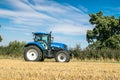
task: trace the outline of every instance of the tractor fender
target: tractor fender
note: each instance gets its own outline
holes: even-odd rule
[[[45,47],[41,46],[43,45],[38,42],[30,42],[26,44],[25,47],[32,45],[34,45],[41,49],[43,52],[44,48]]]

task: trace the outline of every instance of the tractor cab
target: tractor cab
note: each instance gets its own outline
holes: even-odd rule
[[[39,42],[44,48],[46,50],[50,48],[51,40],[51,34],[43,33],[35,32],[37,33],[33,33],[33,38],[34,36],[33,40],[34,38],[34,42]]]

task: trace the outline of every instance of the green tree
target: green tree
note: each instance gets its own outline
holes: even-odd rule
[[[90,14],[90,16],[89,14],[90,18],[89,22],[94,26],[93,30],[88,30],[86,35],[88,43],[89,43],[89,48],[96,48],[94,49],[99,48],[97,49],[102,48],[106,48],[104,47],[109,48],[120,48],[120,17],[118,18],[113,17],[115,16],[103,16],[103,14],[101,11],[95,14]]]
[[[0,43],[2,40],[2,38],[0,34]],[[1,24],[0,27],[1,29]]]
[[[2,38],[0,34],[0,43],[2,40]]]

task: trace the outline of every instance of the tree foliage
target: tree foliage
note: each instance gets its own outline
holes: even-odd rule
[[[19,57],[23,56],[24,49],[25,43],[24,41],[20,42],[15,40],[15,41],[10,42],[8,46],[0,46],[0,55],[2,55],[14,57]]]
[[[2,38],[0,34],[0,43],[2,40]]]
[[[85,49],[83,50],[81,49],[79,44],[75,44],[77,45],[73,48],[69,48],[71,49],[69,50],[72,54],[72,58],[74,58],[80,60],[97,60],[104,61],[109,60],[116,61],[120,61],[120,49]]]
[[[75,48],[70,48],[69,52],[70,51],[72,53],[73,57],[78,59],[79,55],[80,57],[81,49],[80,44],[76,44]]]
[[[89,44],[89,48],[96,48],[94,49],[98,48],[99,49],[107,47],[105,48],[111,48],[115,49],[116,48],[120,48],[120,17],[118,18],[113,17],[115,16],[103,16],[103,14],[101,11],[95,14],[90,14],[90,16],[89,14],[90,18],[89,22],[94,26],[93,30],[88,30],[87,33],[86,38],[87,36],[87,40]]]
[[[2,38],[0,34],[0,43],[2,40]],[[1,29],[1,24],[0,27]]]

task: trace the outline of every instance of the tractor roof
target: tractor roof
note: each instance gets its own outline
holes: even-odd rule
[[[38,34],[41,35],[48,35],[49,33],[37,32],[33,32],[33,34],[38,35]]]

